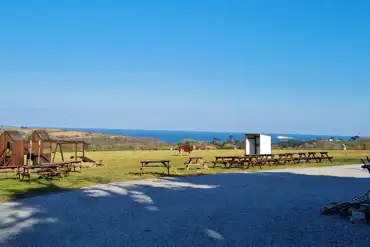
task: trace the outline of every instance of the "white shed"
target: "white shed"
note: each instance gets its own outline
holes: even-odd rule
[[[267,154],[271,154],[271,136],[259,134],[245,134],[245,155]]]

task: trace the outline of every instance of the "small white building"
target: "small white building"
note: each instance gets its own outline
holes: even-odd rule
[[[271,136],[259,134],[245,134],[245,155],[248,155],[271,154]]]

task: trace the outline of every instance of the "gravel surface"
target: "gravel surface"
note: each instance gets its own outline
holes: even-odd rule
[[[350,199],[370,189],[370,174],[356,166],[277,170],[266,172],[220,174],[207,176],[172,178],[116,183],[95,186],[73,191],[25,199],[14,202],[0,204],[0,246],[38,246],[42,247],[77,246],[185,246],[316,246],[370,246],[370,225],[352,225],[347,218],[320,215],[320,208],[326,203],[333,200]]]

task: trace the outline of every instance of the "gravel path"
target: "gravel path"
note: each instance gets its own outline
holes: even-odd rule
[[[220,174],[208,176],[174,178],[116,183],[95,186],[73,191],[25,199],[14,202],[0,204],[0,247],[13,246],[51,246],[55,247],[64,246],[184,246],[313,246],[370,246],[370,227],[366,225],[352,225],[348,219],[332,216],[323,216],[318,212],[324,204],[331,200],[349,199],[370,189],[370,174],[355,166],[278,170],[266,172]]]

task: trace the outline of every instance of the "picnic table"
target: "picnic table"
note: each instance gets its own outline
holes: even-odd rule
[[[227,168],[236,167],[242,167],[242,169],[249,168],[250,166],[255,167],[256,165],[260,167],[261,170],[262,168],[263,163],[260,155],[248,155],[248,156],[240,157],[229,162],[229,167]]]
[[[299,155],[297,156],[299,157],[295,157],[296,163],[298,164],[302,161],[306,161],[304,162],[309,163],[309,159],[308,158],[307,153],[303,152],[299,152],[295,154]]]
[[[308,162],[311,160],[317,161],[315,162],[317,163],[321,162],[320,158],[316,156],[317,152],[308,152],[308,154],[307,158]]]
[[[307,159],[310,160],[314,160],[318,163],[319,163],[323,162],[321,161],[326,159],[329,160],[332,164],[332,161],[333,157],[329,156],[327,151],[320,151],[322,152],[318,152],[319,153],[319,157],[318,155],[317,157],[317,152],[312,152],[308,152],[308,156]]]
[[[170,160],[143,160],[139,162],[141,163],[140,171],[140,174],[141,176],[145,167],[163,167],[167,168],[167,174],[170,175]]]
[[[43,163],[39,164],[43,166],[52,165],[57,165],[60,167],[57,169],[66,175],[73,170],[74,171],[76,171],[76,168],[79,168],[79,172],[81,172],[82,166],[82,161],[78,160],[79,161],[73,161],[59,162]]]
[[[203,168],[208,170],[209,169],[207,165],[207,162],[204,161],[203,157],[189,157],[189,160],[188,161],[184,163],[186,167],[186,170],[189,170],[191,165],[196,165],[203,166]]]
[[[29,165],[20,167],[18,174],[19,178],[20,181],[24,180],[24,176],[28,178],[28,182],[30,182],[30,178],[31,170],[38,169],[36,172],[39,176],[38,180],[39,179],[43,178],[50,179],[54,177],[60,177],[60,171],[58,171],[59,164],[55,164],[49,163],[51,164],[43,165]],[[23,172],[22,170],[23,168]],[[22,179],[21,177],[22,175]]]
[[[281,153],[283,154],[278,154],[278,160],[279,164],[285,165],[288,162],[295,162],[294,159],[293,153]]]
[[[264,154],[260,156],[262,157],[261,158],[260,162],[262,162],[263,164],[267,164],[266,163],[271,166],[273,164],[280,164],[278,159],[277,158],[276,159],[274,154]]]
[[[78,168],[78,171],[81,172],[82,168],[82,161],[80,160],[76,160],[78,161],[69,161],[67,165],[69,167],[73,168],[73,171],[76,171],[76,168]]]
[[[320,162],[325,159],[329,160],[331,164],[332,162],[333,157],[329,156],[328,153],[329,152],[323,151],[321,152],[320,153],[320,158],[319,156]]]
[[[227,165],[228,164],[235,163],[235,161],[238,161],[244,158],[244,156],[216,156],[215,159],[215,161],[211,162],[215,165],[212,167],[216,167],[217,164],[223,164],[225,167],[226,169]]]

